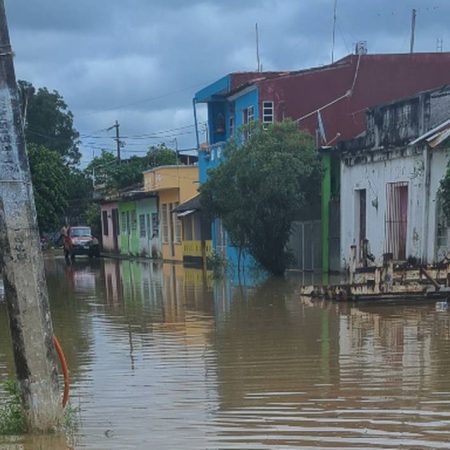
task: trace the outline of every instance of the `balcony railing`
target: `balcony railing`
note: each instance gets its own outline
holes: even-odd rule
[[[222,141],[211,145],[209,146],[204,150],[205,154],[205,159],[209,160],[210,161],[216,161],[221,160],[223,156],[223,152],[226,142]]]

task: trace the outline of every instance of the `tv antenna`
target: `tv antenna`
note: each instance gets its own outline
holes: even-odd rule
[[[337,0],[334,0],[334,5],[333,22],[332,41],[331,59],[331,63],[334,63],[334,59],[335,39],[336,30],[337,10]]]
[[[262,66],[260,61],[259,48],[259,38],[258,23],[255,24],[256,43],[256,49],[257,67],[257,72],[261,72],[262,70]]]

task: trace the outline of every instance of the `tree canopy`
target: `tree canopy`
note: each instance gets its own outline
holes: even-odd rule
[[[65,165],[61,163],[61,157],[57,152],[35,144],[28,144],[27,149],[32,179],[34,196],[38,219],[39,227],[41,231],[51,231],[59,227],[68,207],[68,194],[67,183],[68,169]]]
[[[56,91],[50,92],[46,87],[36,89],[31,83],[22,80],[18,82],[18,87],[26,141],[34,192],[38,221],[41,232],[53,231],[61,226],[66,219],[71,223],[82,223],[85,219],[86,211],[92,200],[92,181],[77,167],[80,159],[80,152],[78,146],[78,134],[73,125],[73,116],[60,94]]]
[[[251,130],[245,130],[248,137],[243,144],[231,140],[224,149],[225,160],[217,167],[209,171],[207,182],[201,186],[202,204],[211,215],[221,219],[233,244],[239,248],[248,251],[266,270],[278,275],[285,271],[289,257],[286,248],[292,222],[313,198],[317,199],[320,189],[320,162],[311,136],[298,130],[297,124],[290,120],[268,126],[266,131],[260,124],[254,124]]]
[[[55,151],[63,157],[65,162],[72,165],[78,163],[81,155],[78,146],[79,133],[75,129],[73,123],[73,114],[69,109],[62,96],[55,90],[51,92],[45,87],[36,89],[32,84],[26,81],[20,80],[18,84],[19,95],[21,103],[22,116],[25,124],[25,133],[26,141],[46,148]]]
[[[177,156],[175,152],[171,149],[167,147],[163,144],[158,144],[160,145],[150,147],[147,154],[148,162],[148,167],[152,168],[165,165],[173,165],[177,163]]]
[[[448,222],[450,223],[450,162],[448,163],[445,177],[441,180],[439,192],[443,210]]]
[[[167,148],[164,144],[150,147],[148,153],[144,156],[132,156],[128,159],[119,162],[113,154],[103,149],[101,155],[93,159],[86,169],[86,173],[93,177],[96,185],[102,185],[107,189],[119,190],[132,185],[143,182],[143,171],[163,165],[171,165],[177,163],[176,153],[171,149]]]

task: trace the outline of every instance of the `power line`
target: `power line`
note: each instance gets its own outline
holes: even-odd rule
[[[167,133],[172,133],[170,132],[186,129],[195,127],[195,123],[183,126],[171,128],[163,130],[145,132],[136,135],[122,136],[124,138],[143,138],[151,136],[156,136]],[[80,137],[84,138],[89,137],[89,138],[102,139],[107,138],[107,136],[98,136],[85,133],[80,133]],[[207,121],[203,121],[198,123],[201,124],[207,123]]]

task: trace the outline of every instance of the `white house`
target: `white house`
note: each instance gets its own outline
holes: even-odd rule
[[[394,260],[421,263],[435,263],[441,261],[448,251],[450,242],[449,229],[443,215],[439,199],[439,185],[446,171],[450,156],[450,88],[443,88],[375,108],[367,112],[367,129],[363,136],[341,144],[338,149],[341,159],[341,261],[344,268],[348,266],[351,245],[357,246],[358,263],[362,266],[373,263],[382,264],[384,253],[392,253]]]

